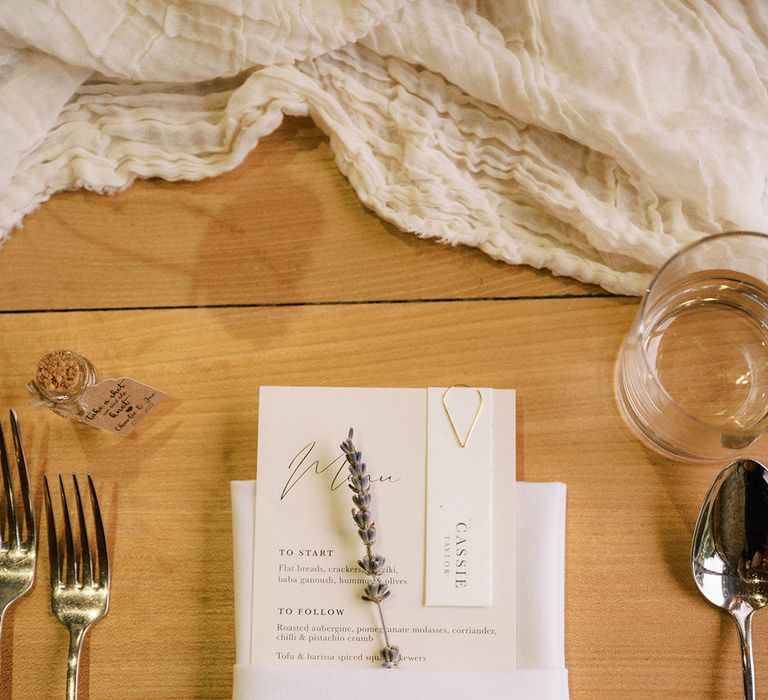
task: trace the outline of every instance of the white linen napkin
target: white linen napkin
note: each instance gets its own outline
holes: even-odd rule
[[[400,229],[449,243],[475,246],[496,259],[548,269],[622,293],[642,294],[654,270],[683,245],[712,232],[730,229],[763,230],[768,226],[768,119],[768,59],[765,2],[680,2],[510,0],[270,0],[2,0],[0,8],[0,241],[54,192],[78,188],[107,193],[127,188],[138,178],[197,180],[234,169],[288,115],[308,115],[328,136],[336,164],[365,205]]]
[[[440,697],[444,700],[464,700],[468,697],[507,698],[518,700],[564,700],[568,698],[567,672],[564,660],[564,593],[565,485],[558,483],[517,483],[517,670],[507,672],[427,671],[402,668],[386,672],[379,669],[325,669],[253,666],[250,662],[254,519],[256,481],[233,481],[231,487],[233,512],[236,657],[233,700],[311,698],[315,700],[350,698],[364,688],[368,699]]]

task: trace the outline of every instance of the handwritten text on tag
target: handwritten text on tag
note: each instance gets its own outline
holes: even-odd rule
[[[87,389],[80,400],[84,413],[81,420],[87,424],[123,436],[129,435],[140,421],[144,419],[166,396],[163,392],[130,378],[125,377],[116,379],[106,379]]]

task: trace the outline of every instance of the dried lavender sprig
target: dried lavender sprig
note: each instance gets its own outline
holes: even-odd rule
[[[352,511],[352,517],[358,529],[358,534],[366,549],[366,555],[358,561],[360,568],[372,579],[366,586],[361,596],[363,600],[374,603],[377,607],[382,627],[385,645],[381,651],[382,667],[389,668],[398,666],[401,659],[399,648],[390,643],[381,604],[391,593],[388,584],[380,579],[380,575],[383,571],[385,560],[383,556],[373,553],[372,548],[376,540],[376,527],[370,507],[371,501],[370,491],[371,483],[361,452],[356,450],[352,440],[354,430],[350,428],[347,439],[340,445],[348,463],[349,475],[349,486],[353,493],[352,500],[355,507]]]

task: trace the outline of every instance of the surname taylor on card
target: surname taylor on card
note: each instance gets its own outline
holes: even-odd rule
[[[387,558],[380,576],[393,593],[382,605],[392,643],[401,648],[402,665],[414,668],[510,669],[515,667],[515,537],[512,529],[515,479],[514,446],[514,391],[494,391],[493,438],[494,473],[493,488],[495,511],[505,525],[494,529],[493,601],[486,607],[425,606],[425,566],[427,435],[427,389],[262,387],[260,397],[254,566],[252,663],[264,665],[325,666],[378,666],[383,631],[375,606],[361,599],[361,593],[369,579],[356,563],[365,552],[350,513],[352,506],[347,466],[339,445],[353,426],[356,446],[363,451],[372,483],[373,511],[377,530],[376,551]],[[471,561],[473,543],[458,523],[463,558]],[[459,569],[465,576],[466,562]]]

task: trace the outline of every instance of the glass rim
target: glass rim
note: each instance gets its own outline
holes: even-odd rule
[[[693,249],[710,242],[725,239],[743,237],[751,237],[763,240],[768,245],[768,233],[752,231],[732,230],[705,236],[682,247],[667,259],[656,271],[645,289],[633,326],[637,325],[639,331],[641,327],[639,320],[645,315],[649,301],[650,294],[655,284],[662,275],[674,262]],[[705,422],[681,407],[669,393],[659,379],[656,371],[649,362],[647,353],[644,344],[640,341],[640,354],[646,371],[667,401],[676,411],[687,419],[707,429],[712,428],[711,424]],[[636,335],[642,336],[642,332]]]

